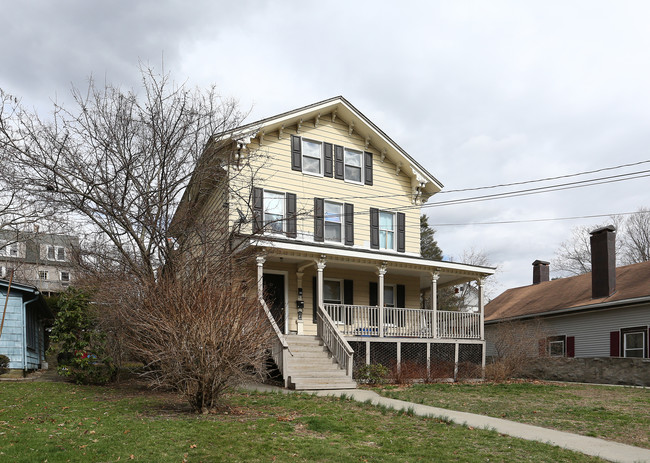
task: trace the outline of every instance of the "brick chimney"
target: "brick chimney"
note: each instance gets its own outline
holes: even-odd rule
[[[532,263],[533,267],[533,286],[540,283],[549,281],[549,262],[545,261],[537,260]]]
[[[609,225],[590,232],[591,257],[592,275],[592,298],[600,298],[607,297],[614,293],[616,289],[616,265],[615,242],[616,229],[613,225]]]

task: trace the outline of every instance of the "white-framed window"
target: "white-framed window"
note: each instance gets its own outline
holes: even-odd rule
[[[343,205],[339,203],[324,201],[324,239],[327,241],[341,242],[343,238],[343,229],[342,225],[343,209]]]
[[[11,257],[18,257],[20,256],[19,247],[19,243],[17,242],[12,242],[14,243],[4,244],[0,250],[0,255]]]
[[[379,211],[379,249],[395,249],[395,213],[390,212]]]
[[[565,344],[563,339],[561,340],[552,340],[548,342],[549,355],[552,357],[563,357],[565,354]]]
[[[61,246],[47,245],[47,259],[54,261],[65,261],[65,248]]]
[[[60,281],[65,282],[69,282],[70,280],[70,272],[66,271],[61,271],[60,274]]]
[[[284,229],[285,203],[285,195],[282,193],[264,190],[264,227],[271,232],[283,233]]]
[[[38,279],[42,281],[44,281],[48,280],[48,271],[45,271],[42,270],[38,271]]]
[[[318,175],[323,175],[323,166],[322,143],[304,139],[303,137],[302,142],[302,171]]]
[[[363,153],[359,151],[348,149],[346,147],[344,157],[344,177],[346,181],[357,183],[363,183]]]
[[[631,329],[627,330],[622,330],[623,357],[643,358],[644,356],[646,341],[645,337],[647,329]]]

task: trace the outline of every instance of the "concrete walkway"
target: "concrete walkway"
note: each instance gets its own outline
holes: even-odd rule
[[[523,439],[540,442],[557,446],[585,454],[599,457],[614,462],[650,462],[650,449],[646,449],[596,438],[579,435],[476,414],[455,411],[434,407],[383,397],[373,391],[358,389],[344,390],[298,391],[305,393],[312,393],[319,396],[339,396],[344,395],[361,403],[369,401],[374,405],[381,405],[398,410],[407,410],[412,409],[414,414],[419,416],[440,418],[451,421],[457,424],[469,426],[476,428],[493,430],[499,433]],[[280,392],[289,393],[296,392],[272,386],[257,385],[249,385],[246,389],[269,392]]]

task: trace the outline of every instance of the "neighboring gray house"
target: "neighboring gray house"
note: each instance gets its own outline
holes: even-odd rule
[[[485,306],[485,329],[487,345],[487,355],[495,355],[493,340],[499,323],[505,321],[530,320],[536,319],[542,322],[546,337],[530,341],[538,343],[538,353],[554,357],[574,357],[578,358],[603,357],[650,358],[650,262],[646,262],[615,268],[615,230],[613,226],[597,229],[591,233],[592,273],[549,281],[549,263],[537,260],[533,264],[533,285],[507,290]]]
[[[3,230],[0,233],[0,278],[10,279],[10,273],[14,271],[14,281],[35,286],[43,293],[49,295],[64,291],[74,279],[73,267],[78,258],[79,242],[78,238],[70,235],[19,231]]]
[[[44,336],[45,322],[53,316],[41,293],[37,288],[13,282],[8,296],[9,280],[0,280],[0,321],[4,312],[4,321],[0,335],[0,355],[5,355],[10,358],[9,369],[27,370],[40,369],[45,358]],[[4,308],[6,303],[6,313]]]

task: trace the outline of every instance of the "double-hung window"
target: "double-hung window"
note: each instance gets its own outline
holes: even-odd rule
[[[628,329],[626,330],[622,330],[623,357],[628,357],[643,358],[644,355],[646,340],[645,341],[646,329]]]
[[[47,259],[49,260],[64,261],[65,259],[65,248],[60,246],[58,246],[48,245],[47,250]]]
[[[324,237],[326,241],[342,242],[342,219],[343,213],[342,208],[342,204],[326,201],[324,203],[324,226],[325,235]]]
[[[266,229],[272,232],[282,233],[284,231],[283,226],[283,221],[285,214],[285,195],[281,193],[264,190],[264,225]]]
[[[322,143],[304,139],[302,139],[302,171],[305,172],[321,175],[322,173]]]
[[[61,271],[60,274],[60,281],[65,282],[69,282],[70,280],[70,273],[66,271]]]
[[[394,219],[395,217],[394,213],[379,211],[379,249],[394,249],[395,221]]]
[[[48,279],[48,271],[38,271],[38,276],[39,280],[43,281],[47,281]]]
[[[362,176],[363,154],[362,152],[348,149],[345,149],[345,169],[344,167],[345,175],[345,180],[358,183],[362,183]]]

